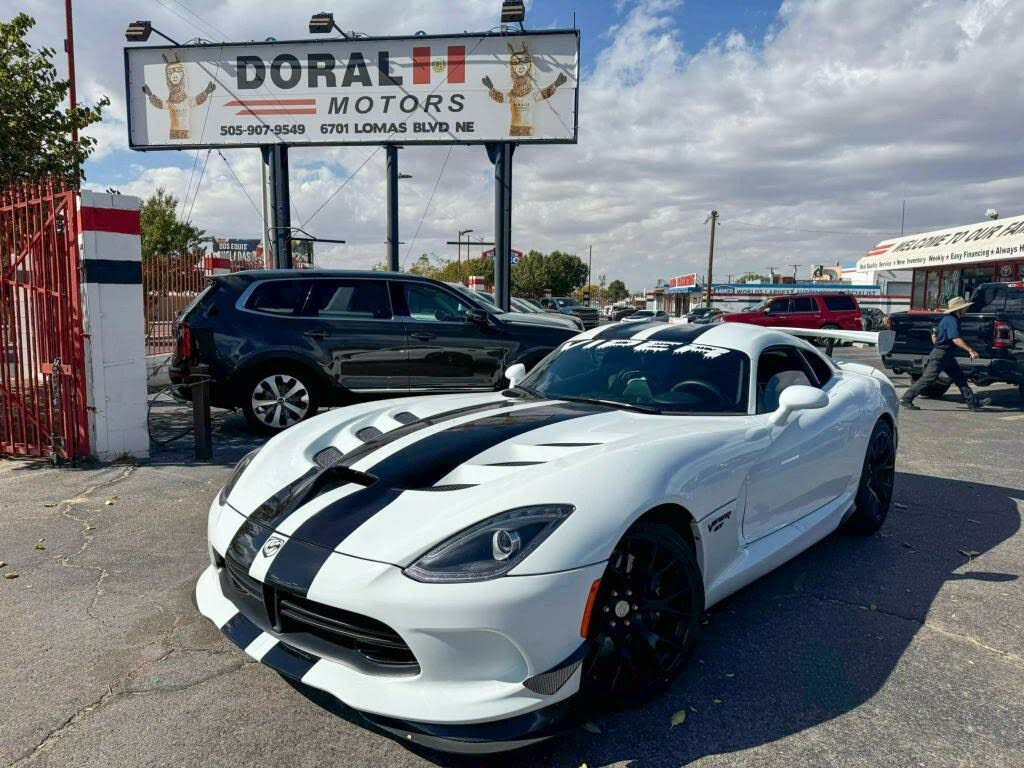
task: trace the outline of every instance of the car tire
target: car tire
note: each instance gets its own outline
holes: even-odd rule
[[[842,526],[843,532],[855,535],[868,536],[879,530],[884,523],[892,503],[895,474],[895,458],[896,446],[893,428],[885,419],[880,419],[875,425],[869,439],[853,510]]]
[[[939,399],[943,397],[953,384],[946,374],[941,374],[938,381],[929,385],[923,390],[921,394],[926,397],[933,399]],[[911,383],[915,383],[921,378],[921,374],[910,374]]]
[[[317,384],[312,374],[300,366],[288,363],[263,365],[242,376],[242,409],[251,430],[258,434],[273,435],[315,415],[319,408],[321,399]]]
[[[683,669],[696,643],[704,610],[703,580],[693,547],[675,528],[662,523],[640,521],[631,527],[616,546],[608,562],[593,606],[588,629],[589,649],[582,666],[581,688],[584,701],[599,707],[635,704],[665,689]]]
[[[817,337],[810,339],[815,346],[824,347],[828,345],[830,339],[822,337]],[[821,327],[821,330],[831,331],[834,330],[840,330],[839,326],[835,324],[827,324]],[[845,342],[836,341],[833,346],[843,346]]]

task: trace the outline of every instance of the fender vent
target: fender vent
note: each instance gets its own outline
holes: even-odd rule
[[[416,416],[410,412],[404,411],[393,415],[393,419],[404,425],[407,425],[418,420]]]
[[[328,446],[314,455],[313,460],[321,469],[325,469],[334,466],[343,456],[342,452],[337,448],[333,446]]]
[[[369,426],[363,428],[356,432],[356,437],[365,442],[369,442],[382,436],[383,432],[379,429],[373,426]]]

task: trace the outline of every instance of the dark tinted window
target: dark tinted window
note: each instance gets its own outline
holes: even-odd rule
[[[262,312],[280,315],[296,315],[301,313],[311,287],[311,280],[274,280],[262,283],[255,288],[246,305],[250,309]]]
[[[463,321],[466,314],[470,307],[468,303],[447,292],[430,285],[413,283],[405,283],[403,287],[409,316],[416,320],[431,321],[456,322]]]
[[[382,280],[321,279],[313,282],[313,290],[306,314],[327,319],[386,319],[392,316],[386,283]]]
[[[814,299],[810,297],[796,297],[791,300],[791,312],[814,312],[818,311],[818,306]]]
[[[832,311],[854,311],[858,308],[854,299],[849,296],[824,296],[824,301],[827,308]]]
[[[764,351],[758,360],[757,379],[757,413],[769,413],[777,410],[781,393],[788,387],[798,385],[817,386],[809,377],[805,362],[796,347],[779,347]]]
[[[822,386],[832,378],[834,371],[832,365],[819,355],[802,349],[801,353],[807,362],[816,377],[818,386]]]
[[[770,314],[783,314],[789,312],[790,303],[790,299],[785,298],[783,299],[776,299],[772,300],[768,307]]]
[[[1007,290],[1006,301],[1004,311],[1008,313],[1024,313],[1024,288],[1011,288]]]
[[[546,357],[522,383],[542,396],[557,399],[589,398],[653,408],[663,413],[747,413],[749,358],[741,352],[703,344],[627,339],[567,341],[556,353]]]
[[[988,285],[981,288],[976,292],[971,312],[993,313],[1003,311],[1005,306],[1006,298],[1006,288],[996,285]]]

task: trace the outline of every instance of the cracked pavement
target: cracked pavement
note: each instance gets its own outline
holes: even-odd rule
[[[1024,557],[1021,413],[1013,389],[992,386],[993,409],[972,415],[954,400],[920,401],[923,411],[902,414],[896,504],[884,529],[871,539],[832,537],[713,609],[691,665],[669,692],[641,709],[622,711],[540,747],[487,761],[500,766],[677,766],[963,766],[1024,767]],[[233,464],[256,440],[244,434],[240,417],[222,413],[218,418],[218,464],[192,465],[181,444],[138,467],[115,465],[60,470],[28,462],[0,460],[0,556],[20,577],[0,584],[0,766],[317,766],[329,763],[353,766],[475,765],[479,762],[414,751],[319,709],[268,669],[250,661],[195,612],[190,591],[206,563],[205,510]],[[672,713],[686,709],[686,722],[670,729]],[[862,350],[844,350],[837,356],[865,357]]]

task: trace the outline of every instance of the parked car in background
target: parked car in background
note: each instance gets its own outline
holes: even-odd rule
[[[667,312],[662,310],[638,310],[633,313],[623,318],[621,322],[642,322],[646,321],[665,322],[669,322],[669,316]]]
[[[1017,385],[1020,396],[1024,400],[1024,282],[1009,283],[988,283],[978,286],[972,294],[972,306],[961,316],[961,331],[963,339],[978,352],[978,358],[973,360],[960,350],[956,350],[957,360],[966,377],[975,384],[982,386],[994,383],[1009,383]],[[889,325],[895,334],[892,349],[882,355],[883,364],[897,374],[908,373],[914,382],[922,375],[925,360],[933,348],[931,336],[943,314],[937,312],[912,311],[895,313],[889,316]],[[953,383],[944,373],[924,394],[933,397],[941,397]]]
[[[620,321],[624,318],[633,314],[638,310],[634,307],[630,306],[624,306],[622,307],[614,307],[609,316],[610,320],[614,322]]]
[[[861,307],[862,319],[862,327],[864,331],[878,331],[887,329],[887,316],[882,310],[872,307]]]
[[[529,315],[542,314],[549,320],[577,330],[585,330],[582,321],[577,317],[548,312],[538,305],[517,297],[511,297],[510,302],[511,312]],[[463,283],[445,283],[476,301],[484,301],[489,308],[497,309],[497,304],[493,293],[474,290],[469,288]]]
[[[688,322],[694,324],[708,324],[728,313],[724,310],[717,307],[705,307],[688,314],[687,317]]]
[[[541,307],[547,310],[566,315],[578,317],[582,320],[585,329],[596,327],[600,322],[598,308],[583,305],[571,297],[545,297],[538,300]]]
[[[829,293],[771,297],[765,300],[749,311],[723,314],[715,321],[728,322],[738,322],[762,326],[862,331],[862,316],[858,303],[852,295],[839,293]]]
[[[505,386],[504,369],[519,361],[529,368],[578,331],[544,314],[505,313],[439,282],[411,274],[322,270],[299,272],[258,270],[219,276],[175,321],[176,348],[169,368],[172,384],[182,384],[192,364],[207,364],[212,377],[211,402],[218,407],[241,408],[253,429],[267,433],[280,431],[315,414],[321,406],[350,402],[354,394],[487,391]]]

